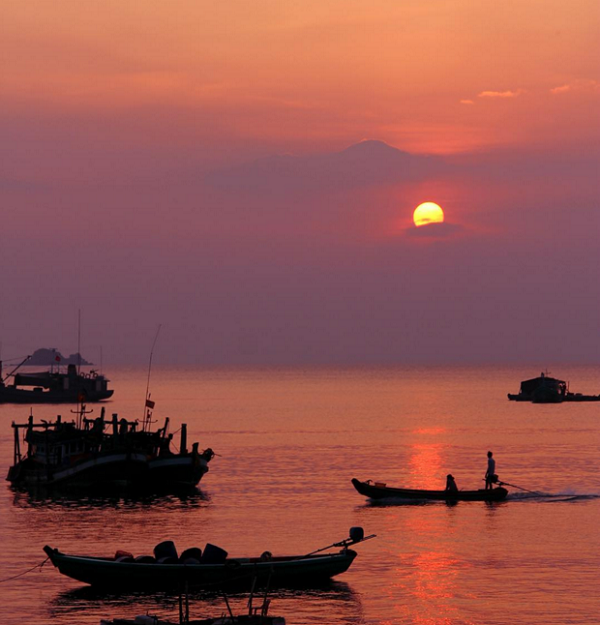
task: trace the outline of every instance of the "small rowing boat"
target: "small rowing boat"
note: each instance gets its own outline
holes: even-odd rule
[[[398,488],[393,488],[389,487],[384,483],[368,481],[362,482],[353,477],[352,483],[356,490],[362,495],[374,500],[387,499],[401,499],[417,501],[486,501],[491,502],[504,500],[509,492],[504,487],[498,487],[491,489],[449,491],[441,490],[429,490]]]

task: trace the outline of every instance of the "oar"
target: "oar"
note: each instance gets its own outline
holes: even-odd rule
[[[525,492],[527,492],[539,496],[544,494],[537,491],[532,491],[516,485],[501,481],[495,482],[501,486],[507,485],[513,488],[516,488]]]

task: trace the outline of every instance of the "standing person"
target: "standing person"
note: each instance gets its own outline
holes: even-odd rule
[[[485,472],[486,489],[493,489],[493,484],[497,482],[497,476],[495,473],[496,464],[491,451],[488,451],[487,455],[488,461],[486,474]]]

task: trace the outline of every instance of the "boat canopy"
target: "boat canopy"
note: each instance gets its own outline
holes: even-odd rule
[[[541,376],[521,382],[520,391],[523,394],[531,394],[541,387],[544,387],[548,389],[552,389],[562,394],[566,392],[567,385],[565,381],[543,375]]]

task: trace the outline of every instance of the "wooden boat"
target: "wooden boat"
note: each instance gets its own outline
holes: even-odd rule
[[[179,557],[157,557],[161,555],[157,550],[167,543],[162,543],[155,548],[155,556],[141,556],[135,557],[117,552],[116,557],[97,557],[65,554],[47,545],[44,550],[53,564],[63,575],[90,585],[115,590],[138,589],[180,589],[184,587],[232,587],[249,589],[254,584],[274,586],[292,586],[322,582],[347,571],[358,553],[349,547],[374,537],[365,537],[362,528],[352,528],[350,538],[306,555],[282,556],[276,557],[267,552],[258,557],[228,558],[226,551],[208,544],[203,552],[199,549],[187,550]],[[334,547],[342,547],[339,551],[332,553],[319,553]],[[200,554],[199,558],[187,557],[190,552]]]
[[[384,483],[368,481],[362,482],[353,477],[352,483],[356,490],[361,494],[371,499],[377,500],[390,498],[421,501],[503,501],[509,492],[503,487],[498,487],[486,490],[482,489],[469,491],[463,490],[456,491],[408,489],[402,488],[393,488],[389,487]]]
[[[208,464],[215,454],[210,448],[201,453],[196,442],[190,452],[187,448],[187,426],[182,424],[179,454],[170,451],[172,436],[167,434],[169,419],[165,420],[165,426],[154,431],[150,430],[151,416],[149,410],[141,427],[137,421],[119,420],[117,414],[112,414],[112,420],[106,421],[104,407],[97,419],[89,419],[83,404],[74,422],[63,421],[59,415],[55,421],[34,422],[32,414],[25,424],[12,424],[14,432],[14,460],[6,479],[16,486],[61,488],[126,486],[148,490],[197,485],[208,469]],[[26,450],[21,450],[21,433],[23,429]]]

